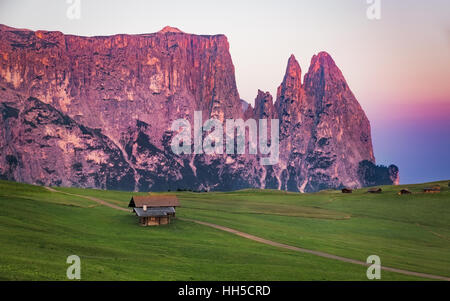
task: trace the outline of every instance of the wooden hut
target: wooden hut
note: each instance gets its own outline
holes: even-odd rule
[[[441,191],[441,187],[439,186],[435,186],[431,187],[426,187],[423,189],[424,193],[439,193]]]
[[[397,193],[400,195],[411,194],[412,192],[406,188],[402,189]]]
[[[342,191],[342,193],[352,193],[353,190],[349,188],[343,188]]]
[[[380,188],[370,188],[366,191],[369,193],[381,193],[382,191],[382,189]]]
[[[175,218],[176,210],[175,212],[176,207],[180,206],[179,202],[176,195],[146,195],[144,196],[134,196],[132,197],[128,206],[129,207],[133,208],[133,212],[139,217],[139,224],[143,226],[153,226],[158,225],[169,224],[172,218]]]

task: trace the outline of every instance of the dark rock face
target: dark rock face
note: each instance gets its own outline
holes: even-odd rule
[[[359,164],[358,173],[360,177],[363,186],[389,185],[393,184],[398,186],[399,182],[399,170],[397,166],[391,165],[388,167],[381,165],[376,165],[369,161],[361,161]]]
[[[269,93],[258,91],[254,108],[240,99],[236,86],[233,66],[226,37],[222,35],[207,36],[188,34],[169,26],[157,33],[137,35],[118,35],[103,37],[80,37],[54,32],[21,30],[0,25],[0,178],[39,184],[134,190],[170,190],[183,189],[206,190],[227,190],[254,187],[307,191],[344,186],[357,187],[366,184],[358,172],[359,162],[366,160],[374,163],[369,122],[331,57],[325,52],[313,57],[310,68],[302,85],[300,66],[293,55],[289,60],[285,77],[278,90],[276,103]],[[257,155],[175,155],[169,147],[174,134],[171,130],[171,122],[182,117],[192,122],[195,109],[203,111],[203,120],[213,117],[223,121],[229,118],[280,119],[280,163],[272,166],[261,166]],[[398,178],[398,170],[390,170],[391,179]]]
[[[256,98],[255,99],[254,118],[257,119],[273,119],[278,118],[273,103],[273,99],[269,92],[264,92],[258,89],[258,93]]]

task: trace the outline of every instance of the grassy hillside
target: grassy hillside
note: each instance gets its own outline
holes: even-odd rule
[[[65,280],[67,255],[75,254],[82,258],[82,280],[366,280],[364,267],[268,246],[187,221],[176,220],[173,224],[157,227],[139,227],[133,214],[102,206],[83,198],[50,192],[43,187],[0,181],[0,280]],[[440,182],[444,190],[438,194],[423,194],[419,192],[424,185],[408,185],[415,194],[398,196],[399,187],[384,187],[381,195],[367,194],[361,189],[348,196],[334,190],[311,194],[286,193],[268,190],[248,190],[224,193],[202,193],[178,192],[182,206],[177,211],[178,216],[215,223],[280,242],[364,261],[370,255],[375,254],[381,257],[382,265],[450,277],[450,193],[446,182]],[[125,208],[132,194],[128,192],[67,188],[55,188],[62,191],[98,197]],[[382,280],[418,280],[419,278],[382,271]]]

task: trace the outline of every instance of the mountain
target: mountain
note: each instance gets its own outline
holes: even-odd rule
[[[230,190],[251,187],[283,189],[295,191],[314,191],[325,188],[358,187],[373,182],[371,170],[376,168],[371,142],[369,122],[331,57],[323,52],[313,57],[310,68],[302,85],[300,67],[294,56],[290,57],[283,82],[279,87],[275,104],[270,93],[258,92],[254,108],[239,97],[227,38],[223,35],[200,35],[188,34],[170,26],[152,34],[82,37],[47,31],[33,31],[0,25],[0,178],[39,184],[134,190],[168,190],[183,189],[206,190]],[[251,154],[177,155],[171,150],[171,141],[175,134],[171,129],[172,121],[183,118],[193,123],[194,111],[202,111],[203,121],[213,117],[223,122],[227,119],[253,119],[280,118],[280,161],[275,166],[260,165],[260,156]],[[387,178],[395,180],[399,169],[389,168]]]
[[[303,85],[301,81],[301,70],[294,56],[290,57],[284,80],[278,89],[276,107],[283,124],[281,128],[281,145],[289,173],[286,181],[287,189],[294,189],[294,185],[305,191],[324,189],[330,186],[337,187],[344,182],[345,186],[356,187],[360,185],[356,167],[360,162],[365,160],[375,162],[371,139],[370,124],[364,112],[349,88],[342,74],[329,54],[322,52],[313,57],[308,71],[305,75]]]

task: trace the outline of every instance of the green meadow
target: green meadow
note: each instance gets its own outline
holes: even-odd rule
[[[81,280],[367,280],[365,267],[266,245],[206,226],[178,219],[169,225],[154,227],[139,227],[135,215],[104,206],[84,198],[50,191],[42,187],[0,180],[0,280],[66,280],[67,256],[74,254],[81,258]],[[181,204],[177,211],[177,216],[216,224],[282,243],[363,261],[370,255],[379,255],[382,265],[412,271],[450,277],[450,193],[447,181],[433,183],[395,186],[383,186],[382,194],[368,194],[365,189],[356,190],[351,194],[343,194],[339,191],[325,191],[309,194],[289,193],[271,190],[244,190],[232,192],[212,192],[206,193],[176,192]],[[95,197],[126,208],[132,195],[145,193],[54,187],[59,191]],[[382,280],[425,280],[417,277],[382,271]],[[422,188],[437,184],[443,188],[439,194],[423,194]],[[396,192],[407,186],[414,194],[400,196]]]

